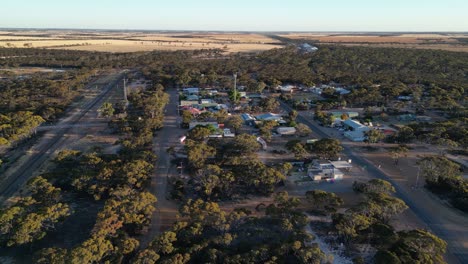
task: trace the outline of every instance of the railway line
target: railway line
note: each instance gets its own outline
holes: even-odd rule
[[[124,76],[124,72],[121,72],[116,75],[115,79],[107,84],[101,92],[101,93],[91,100],[85,103],[79,110],[72,113],[71,115],[60,121],[53,131],[49,131],[50,137],[48,134],[44,135],[34,147],[33,151],[28,151],[27,156],[22,164],[17,164],[18,160],[6,170],[0,178],[0,203],[2,203],[19,190],[23,184],[29,180],[45,161],[47,161],[51,156],[61,145],[62,140],[75,128],[80,127],[80,123],[85,116],[92,111],[94,111],[107,100],[111,93],[111,92],[122,79]],[[86,125],[82,125],[82,129],[86,131]]]

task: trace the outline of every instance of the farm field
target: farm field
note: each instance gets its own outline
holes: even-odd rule
[[[300,40],[311,41],[323,44],[340,44],[350,46],[370,46],[385,47],[406,48],[435,49],[464,52],[468,52],[468,34],[464,33],[455,33],[439,34],[431,33],[425,34],[421,33],[415,34],[341,34],[304,33],[292,33],[279,35],[280,37],[295,40]]]
[[[130,52],[160,50],[184,50],[207,49],[223,49],[226,53],[245,52],[255,52],[278,48],[282,46],[281,42],[272,38],[260,34],[248,33],[243,34],[225,33],[174,33],[118,32],[72,31],[46,31],[0,31],[0,47],[41,48],[53,48],[94,51],[113,52]]]

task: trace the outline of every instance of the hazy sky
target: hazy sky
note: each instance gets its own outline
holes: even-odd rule
[[[181,0],[76,0],[72,1],[56,0],[18,0],[8,1],[2,0],[0,6],[0,27],[43,28],[81,28],[104,29],[143,29],[166,30],[223,30],[246,31],[468,31],[468,0],[319,0],[234,0],[230,1],[216,0],[201,0],[197,1]]]

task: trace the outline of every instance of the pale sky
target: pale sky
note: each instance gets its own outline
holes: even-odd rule
[[[468,0],[461,0],[352,0],[234,0],[230,1],[216,0],[201,0],[197,1],[181,0],[77,0],[73,1],[55,0],[16,0],[10,1],[0,0],[0,28],[68,28],[91,29],[134,29],[157,30],[216,30],[239,31],[430,31],[468,31]]]

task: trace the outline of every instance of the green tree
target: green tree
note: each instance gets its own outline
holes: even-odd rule
[[[426,156],[419,160],[417,163],[419,167],[421,176],[424,177],[429,184],[434,184],[445,181],[446,179],[455,177],[460,175],[460,166],[453,162],[442,156]]]
[[[115,249],[111,242],[107,239],[103,237],[93,237],[83,242],[80,246],[75,248],[71,251],[70,258],[70,263],[76,264],[83,263],[100,263],[106,257],[112,254]]]
[[[366,137],[366,139],[367,143],[371,144],[372,143],[376,143],[385,138],[385,135],[379,130],[375,129],[371,129],[371,130],[365,132],[364,134]]]
[[[199,142],[203,141],[205,138],[212,134],[213,131],[214,130],[209,127],[205,126],[201,126],[199,125],[190,130],[187,136],[187,138],[188,138],[194,141]]]
[[[208,158],[215,155],[216,153],[216,149],[210,146],[205,143],[192,141],[193,140],[188,140],[186,144],[187,154],[188,161],[190,165],[191,166],[196,169],[200,169],[205,166],[205,164]]]
[[[104,103],[103,103],[99,110],[102,116],[107,117],[112,117],[114,114],[115,110],[112,104],[113,103],[106,102]]]
[[[225,148],[226,149],[225,151],[236,156],[247,156],[251,154],[252,154],[260,149],[260,145],[257,141],[256,137],[252,135],[245,134],[241,134],[237,136],[236,136],[234,140],[227,144]]]
[[[390,151],[390,153],[394,161],[394,164],[397,165],[398,165],[400,157],[405,156],[406,156],[409,150],[405,145],[401,145],[395,148],[392,148]]]
[[[265,140],[270,141],[272,137],[272,133],[271,131],[274,127],[278,125],[278,124],[276,121],[272,120],[264,120],[260,126],[260,134]]]
[[[365,183],[355,181],[353,184],[353,190],[358,193],[371,194],[381,194],[379,193],[390,194],[395,193],[395,189],[390,182],[384,180],[378,179],[372,179]]]
[[[289,151],[291,151],[294,155],[294,156],[297,160],[304,159],[308,154],[307,150],[306,149],[302,143],[298,142],[291,146],[287,146]]]
[[[309,127],[302,123],[300,123],[296,125],[296,130],[298,135],[302,137],[309,136],[312,132],[312,131]]]
[[[400,264],[402,263],[396,254],[387,250],[379,250],[374,257],[374,263],[379,264]]]
[[[321,190],[315,190],[311,191],[307,191],[306,194],[306,198],[314,210],[315,210],[326,213],[331,213],[336,211],[337,207],[343,205],[343,201],[340,197],[333,193],[326,192]]]
[[[312,144],[312,147],[311,152],[315,153],[322,158],[331,159],[338,157],[339,153],[343,150],[343,148],[340,144],[340,141],[336,139],[325,138],[317,141]]]
[[[242,126],[244,122],[242,118],[241,117],[237,115],[232,115],[234,116],[230,116],[226,121],[226,126],[231,127],[232,127],[235,131],[237,134],[239,130]]]
[[[40,264],[62,264],[67,262],[68,251],[66,249],[56,248],[48,248],[40,250],[36,255],[35,253],[35,263]]]
[[[184,127],[188,127],[189,123],[193,120],[193,116],[191,112],[187,110],[183,110],[181,113],[182,119],[182,124]]]
[[[289,116],[290,121],[295,121],[298,115],[298,112],[295,110],[290,111],[288,114],[288,118]]]
[[[398,242],[393,247],[391,250],[393,252],[398,256],[402,263],[446,263],[443,257],[446,251],[447,243],[431,233],[427,231],[416,229],[417,230],[403,231],[399,232],[398,234],[400,238]]]

